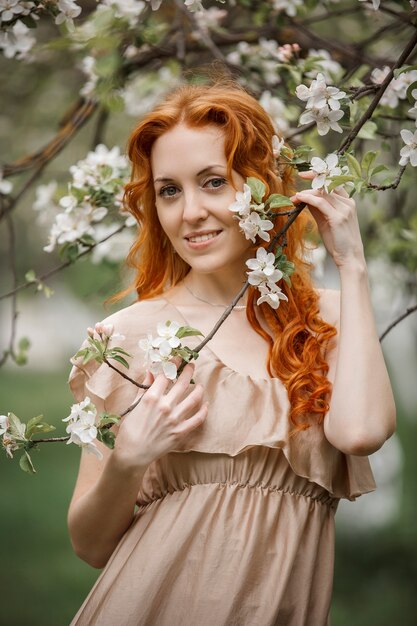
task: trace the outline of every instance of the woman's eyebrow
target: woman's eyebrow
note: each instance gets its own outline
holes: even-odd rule
[[[202,170],[197,173],[197,177],[203,175],[216,168],[221,168],[226,169],[226,165],[217,164],[213,164],[206,167]],[[175,179],[168,177],[159,177],[154,180],[154,183],[161,182],[173,182]]]

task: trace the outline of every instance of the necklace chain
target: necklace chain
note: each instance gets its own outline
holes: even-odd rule
[[[226,309],[229,305],[220,304],[216,303],[209,302],[209,301],[204,299],[196,295],[184,282],[184,285],[188,292],[196,299],[204,303],[214,307],[220,307],[224,309]],[[236,309],[246,309],[246,305],[237,305],[233,308]]]

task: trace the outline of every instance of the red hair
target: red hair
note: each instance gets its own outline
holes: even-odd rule
[[[160,294],[183,279],[191,268],[175,253],[159,222],[155,207],[155,195],[150,160],[152,147],[157,138],[181,122],[195,128],[213,125],[221,128],[225,135],[225,150],[227,161],[228,179],[232,180],[232,170],[236,171],[244,178],[251,176],[261,179],[266,184],[267,194],[276,193],[291,195],[294,186],[292,168],[286,168],[278,174],[271,142],[275,132],[269,116],[256,100],[237,84],[225,81],[212,85],[182,86],[171,94],[141,121],[130,137],[128,151],[132,166],[132,178],[125,191],[125,205],[140,223],[139,234],[128,255],[127,263],[137,271],[133,286],[127,292],[135,289],[140,299],[148,299]],[[311,420],[321,423],[328,408],[331,385],[326,376],[329,369],[324,356],[328,340],[336,334],[336,329],[321,319],[319,313],[318,295],[312,284],[309,265],[304,258],[304,237],[309,217],[304,211],[297,218],[287,233],[286,254],[296,265],[291,288],[283,281],[282,289],[288,298],[274,311],[266,302],[256,307],[257,291],[250,287],[248,299],[247,318],[252,326],[269,344],[267,367],[271,377],[278,377],[287,388],[291,407],[290,418],[297,430],[308,427]],[[272,337],[263,330],[256,316],[255,306],[261,313],[271,331]],[[285,217],[276,216],[273,232],[277,232],[285,223]]]

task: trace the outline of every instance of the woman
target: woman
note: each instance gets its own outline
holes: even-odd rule
[[[147,372],[144,382],[150,386],[139,405],[122,420],[113,452],[103,447],[104,461],[83,453],[78,480],[69,511],[69,527],[74,549],[81,558],[104,571],[72,623],[77,625],[240,626],[324,626],[328,621],[333,576],[334,514],[340,497],[352,499],[375,488],[366,455],[378,450],[395,429],[395,407],[371,309],[363,249],[353,200],[342,190],[330,194],[307,189],[292,196],[294,203],[307,203],[340,274],[341,292],[314,289],[303,254],[303,236],[309,218],[303,211],[288,231],[286,253],[296,266],[291,287],[282,282],[281,306],[273,310],[253,288],[244,296],[194,365],[187,365],[175,383]],[[256,245],[244,237],[230,208],[249,175],[264,181],[268,193],[291,194],[291,169],[278,171],[272,150],[273,125],[262,107],[238,85],[182,86],[140,123],[130,138],[129,153],[134,169],[126,193],[127,206],[140,223],[140,234],[129,255],[129,264],[136,268],[135,288],[140,300],[105,320],[126,337],[123,347],[134,356],[128,375],[140,381],[146,372],[138,342],[168,320],[199,329],[205,336],[247,279],[246,261],[255,255]],[[99,409],[121,414],[134,399],[138,390],[105,365],[76,363],[69,382],[78,401],[88,395]],[[273,228],[276,233],[288,218],[278,215]]]

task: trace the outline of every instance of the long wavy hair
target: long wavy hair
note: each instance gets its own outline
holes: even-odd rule
[[[294,192],[293,172],[291,167],[277,167],[271,141],[275,132],[271,119],[255,98],[234,82],[223,81],[210,85],[187,85],[179,87],[142,120],[130,136],[128,150],[132,166],[132,178],[125,190],[125,206],[139,222],[139,234],[128,255],[127,264],[136,270],[135,282],[127,292],[135,290],[141,300],[155,297],[184,279],[191,267],[173,249],[159,222],[155,206],[155,195],[151,166],[151,152],[154,142],[162,135],[180,123],[196,128],[215,125],[224,131],[228,176],[231,182],[233,169],[244,178],[251,176],[261,179],[267,187],[266,192],[290,195]],[[327,378],[328,368],[325,353],[328,342],[336,333],[336,329],[320,318],[317,292],[313,288],[310,273],[311,266],[305,259],[304,240],[307,224],[311,220],[305,211],[300,214],[287,232],[286,254],[295,264],[291,288],[283,281],[282,289],[288,298],[288,302],[283,301],[278,309],[274,310],[266,303],[256,306],[257,290],[250,288],[248,297],[247,318],[252,326],[269,344],[267,367],[270,377],[278,377],[286,387],[290,403],[290,418],[295,431],[307,428],[313,423],[321,423],[328,409],[331,385]],[[284,226],[286,217],[276,216],[272,235]],[[270,330],[270,334],[264,331],[254,310],[259,310]]]

